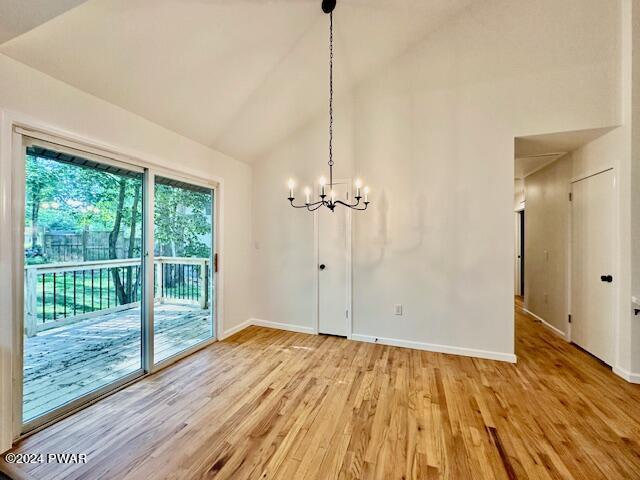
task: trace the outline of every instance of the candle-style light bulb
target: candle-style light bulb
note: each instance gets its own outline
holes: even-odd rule
[[[356,198],[362,197],[361,196],[361,192],[362,182],[360,179],[356,179],[355,183],[356,191]]]
[[[294,190],[295,184],[294,180],[290,178],[288,182],[289,194],[289,198],[294,198],[293,192]]]
[[[326,179],[323,175],[319,180],[319,184],[321,188],[321,194],[320,192],[321,197],[326,195],[325,194]]]
[[[309,187],[305,187],[304,191],[306,198],[306,203],[307,205],[310,204],[310,198],[311,190]]]
[[[364,202],[367,203],[368,201],[369,187],[367,186],[365,187],[364,188]]]
[[[335,190],[332,189],[330,193],[331,201],[333,204],[334,202],[335,204],[336,194]]]

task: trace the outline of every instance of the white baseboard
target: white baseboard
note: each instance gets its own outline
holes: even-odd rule
[[[373,343],[377,343],[385,345],[422,350],[431,352],[458,355],[514,363],[518,362],[515,354],[496,352],[458,347],[395,339],[370,336],[368,335],[352,334],[352,340]]]
[[[614,373],[628,382],[636,384],[640,384],[640,373],[634,373],[617,366],[612,369]]]
[[[295,332],[299,333],[314,334],[316,333],[312,327],[308,327],[291,324],[276,322],[253,318],[249,320],[250,324],[252,325],[270,328],[283,330]]]
[[[539,316],[523,307],[522,306],[522,310],[529,315],[533,317],[539,321],[546,327],[552,331],[552,332],[566,340],[567,340],[567,334],[561,330],[551,324]]]
[[[223,340],[231,336],[252,325],[251,320],[246,320],[240,324],[231,328],[228,330],[224,331],[219,339],[219,340]]]
[[[372,343],[378,343],[386,345],[428,351],[432,352],[449,354],[515,363],[517,362],[517,358],[515,354],[457,347],[404,340],[378,337],[356,334],[352,334],[351,340]],[[223,335],[222,339],[226,338],[251,325],[308,334],[316,334],[315,330],[311,327],[302,326],[259,319],[252,318],[235,327],[234,327]]]

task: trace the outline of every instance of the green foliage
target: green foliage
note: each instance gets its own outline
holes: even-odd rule
[[[155,237],[157,254],[166,256],[191,257],[208,257],[211,251],[210,246],[203,240],[211,235],[211,226],[207,216],[211,203],[211,195],[166,185],[158,184],[155,188]]]
[[[26,240],[28,264],[49,263],[49,258],[38,254],[42,249],[42,236],[34,232],[51,231],[81,232],[85,230],[92,232],[112,232],[120,215],[119,238],[129,237],[132,220],[135,224],[134,237],[139,245],[142,232],[142,202],[134,205],[135,192],[142,187],[142,177],[124,177],[125,189],[124,202],[120,205],[119,198],[122,176],[90,168],[85,168],[34,155],[26,155],[26,198],[25,225],[31,234]],[[155,238],[157,255],[209,257],[211,228],[210,219],[211,195],[185,189],[160,184],[155,187]],[[104,248],[109,246],[106,236]]]
[[[113,226],[116,211],[119,176],[108,173],[67,164],[44,158],[28,155],[26,167],[26,211],[25,226],[31,227],[34,219],[30,214],[36,202],[39,202],[38,226],[51,230],[83,230],[85,226],[97,231],[110,230]],[[141,179],[127,179],[127,192],[123,214],[125,224],[127,224],[131,211],[133,191],[136,185],[141,185]]]

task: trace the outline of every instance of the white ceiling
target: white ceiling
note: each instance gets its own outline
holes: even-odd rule
[[[612,130],[614,127],[606,127],[602,128],[586,129],[581,130],[560,132],[520,137],[515,138],[515,157],[525,157],[544,154],[548,154],[554,152],[569,152],[575,150]]]
[[[0,44],[5,42],[23,33],[28,31],[45,22],[80,4],[85,2],[86,0],[15,0],[0,0]]]
[[[522,179],[559,159],[567,153],[575,150],[612,130],[612,126],[603,128],[587,129],[582,130],[561,132],[522,137],[516,137],[515,142],[515,179]]]
[[[518,157],[515,158],[515,179],[523,179],[527,176],[541,169],[557,160],[568,152],[559,152],[555,153]]]
[[[57,78],[193,139],[244,161],[252,161],[307,122],[326,111],[327,97],[328,19],[320,9],[320,0],[90,0],[82,5],[0,46],[0,52]],[[335,32],[336,83],[338,91],[348,88],[425,36],[462,9],[480,0],[339,0],[334,16]]]

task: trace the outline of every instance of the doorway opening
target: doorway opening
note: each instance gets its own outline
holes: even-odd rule
[[[515,266],[514,286],[517,302],[528,316],[611,366],[615,357],[615,283],[614,260],[615,174],[613,160],[606,158],[607,146],[611,129],[606,128],[515,138]]]

